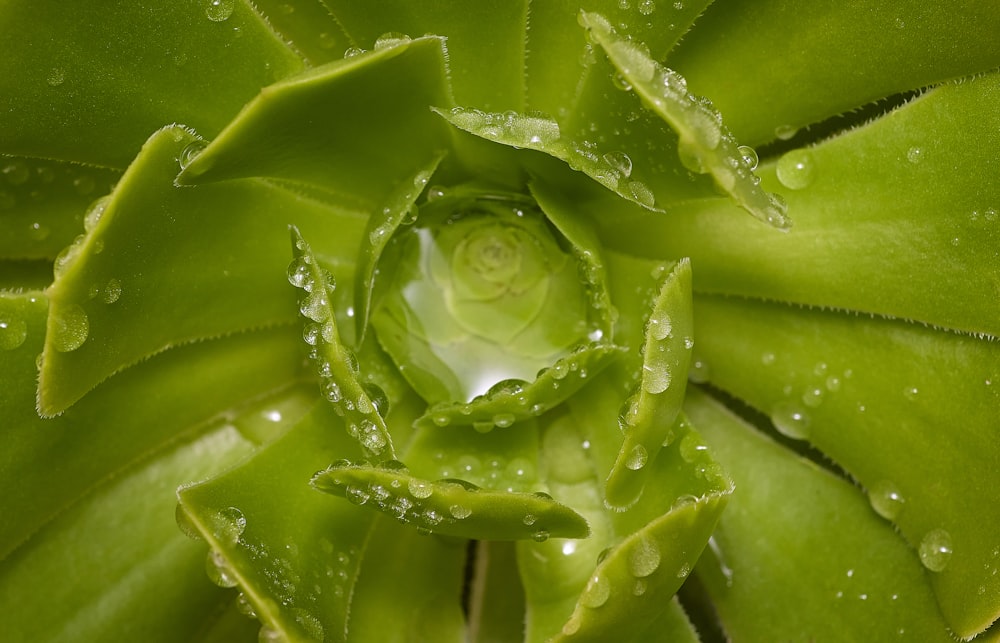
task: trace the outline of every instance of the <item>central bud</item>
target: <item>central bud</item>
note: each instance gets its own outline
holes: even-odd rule
[[[448,196],[438,196],[422,205],[416,225],[400,230],[388,245],[380,261],[372,323],[379,340],[411,385],[429,402],[468,401],[483,394],[500,381],[513,380],[532,381],[540,370],[548,367],[586,339],[589,328],[587,298],[577,262],[540,211],[522,196],[463,192]]]

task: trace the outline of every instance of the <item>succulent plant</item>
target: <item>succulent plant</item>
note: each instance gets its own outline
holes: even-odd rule
[[[11,641],[912,641],[995,640],[1000,605],[1000,226],[1000,6],[990,2],[649,0],[475,2],[207,0],[65,3],[11,0],[0,6],[0,489],[0,623]]]

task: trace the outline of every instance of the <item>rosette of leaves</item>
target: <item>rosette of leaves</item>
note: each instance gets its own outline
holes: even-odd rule
[[[1000,590],[998,399],[1000,395],[1000,161],[1000,9],[987,2],[764,2],[623,0],[450,3],[204,0],[152,3],[11,1],[0,7],[0,350],[3,516],[0,531],[0,617],[7,640],[286,641],[808,640],[929,641],[996,637]]]

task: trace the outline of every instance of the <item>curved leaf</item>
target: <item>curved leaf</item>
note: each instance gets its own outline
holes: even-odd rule
[[[340,235],[323,235],[326,251],[353,258],[352,240],[360,238],[362,222],[351,212],[321,204],[259,180],[183,189],[173,186],[180,154],[198,139],[175,126],[156,133],[124,177],[89,234],[67,252],[57,264],[58,279],[49,292],[51,302],[49,328],[40,383],[39,407],[46,416],[60,413],[98,383],[127,366],[171,346],[205,338],[295,321],[294,295],[282,276],[289,257],[286,243],[287,225],[294,222],[308,231],[340,230]],[[350,285],[350,263],[337,275]]]
[[[164,352],[131,369],[128,377],[98,387],[94,392],[57,419],[41,420],[35,410],[36,359],[44,340],[47,301],[39,292],[0,296],[0,324],[5,324],[0,362],[3,382],[0,406],[5,426],[0,441],[0,485],[4,490],[1,512],[19,519],[0,522],[0,557],[4,557],[41,527],[72,505],[99,483],[178,438],[202,429],[225,413],[294,382],[301,373],[298,333],[280,330],[243,334],[215,341],[198,343]],[[143,430],[123,431],[121,426],[138,426]],[[274,417],[267,417],[266,425],[274,425]],[[212,396],[199,395],[210,388]]]
[[[185,185],[235,178],[264,176],[311,184],[367,211],[379,206],[395,185],[413,175],[448,146],[441,122],[428,110],[429,106],[449,106],[452,102],[445,81],[444,55],[441,38],[424,37],[413,40],[393,41],[382,48],[341,61],[326,64],[270,86],[248,105],[211,144],[186,164],[177,181]]]
[[[312,478],[312,485],[321,491],[346,498],[354,504],[368,506],[395,517],[404,524],[413,523],[427,532],[462,538],[495,540],[546,539],[550,536],[565,538],[586,538],[590,531],[585,520],[568,507],[552,500],[546,493],[498,492],[480,488],[462,481],[441,480],[433,481],[417,478],[404,469],[366,466],[341,460]]]
[[[287,271],[290,283],[305,292],[298,306],[301,313],[307,320],[303,333],[306,343],[314,346],[309,357],[316,363],[323,395],[344,422],[347,431],[359,444],[367,458],[377,461],[391,460],[395,458],[393,443],[383,418],[387,411],[385,393],[371,384],[365,387],[358,376],[358,358],[342,342],[338,331],[332,302],[335,286],[332,276],[321,267],[311,249],[294,225],[291,230],[293,259]]]
[[[253,446],[230,427],[210,432],[191,442],[157,452],[154,458],[95,490],[42,529],[0,564],[0,617],[4,622],[5,636],[20,641],[114,640],[124,635],[147,641],[178,643],[191,640],[200,629],[213,623],[226,596],[202,580],[203,553],[176,530],[170,507],[176,503],[172,493],[179,482],[208,475],[246,455]],[[129,528],[109,537],[108,524],[126,524]]]
[[[696,389],[690,391],[686,408],[735,479],[736,489],[711,543],[695,571],[712,598],[727,636],[733,639],[817,640],[833,636],[844,640],[887,641],[953,641],[952,636],[937,607],[923,570],[903,541],[873,513],[856,488],[772,442]]]
[[[998,490],[982,474],[1000,467],[1000,450],[996,438],[1000,400],[1000,344],[892,320],[868,319],[828,312],[799,310],[780,305],[702,297],[697,300],[696,332],[701,339],[695,352],[711,382],[770,414],[775,427],[790,438],[809,440],[868,489],[873,509],[894,522],[912,546],[911,559],[923,563],[949,625],[964,638],[984,630],[998,617],[994,598],[1000,590],[1000,517],[992,510],[1000,501]],[[745,378],[748,368],[757,372],[754,378]]]

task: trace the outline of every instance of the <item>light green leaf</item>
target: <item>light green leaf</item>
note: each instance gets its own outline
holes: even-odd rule
[[[592,47],[577,26],[581,4],[572,0],[534,2],[529,5],[525,75],[529,109],[542,111],[562,118],[564,110],[571,107],[579,96],[580,87],[593,54]],[[586,9],[606,16],[638,41],[646,43],[656,60],[663,60],[711,0],[701,0],[682,2],[668,2],[664,0],[595,0],[587,3]]]
[[[430,406],[425,414],[416,420],[419,427],[437,426],[442,427],[472,424],[479,432],[489,432],[495,427],[505,428],[516,422],[540,415],[557,406],[584,387],[590,380],[619,357],[624,349],[608,344],[595,343],[578,347],[574,352],[543,369],[533,381],[513,380],[502,380],[489,389],[486,393],[466,403],[439,403]]]
[[[4,636],[13,641],[70,642],[82,640],[117,640],[124,636],[136,640],[170,643],[193,639],[200,629],[213,624],[226,598],[223,593],[204,581],[201,549],[176,530],[171,508],[175,503],[173,491],[180,482],[209,474],[233,463],[253,447],[232,428],[228,427],[206,433],[188,442],[155,451],[152,458],[96,489],[33,535],[30,540],[0,563],[0,617],[4,624]],[[127,525],[122,531],[109,536],[108,525]]]
[[[173,187],[178,157],[196,138],[175,126],[156,133],[123,178],[110,201],[105,203],[91,232],[57,262],[57,280],[49,292],[51,308],[39,396],[40,409],[46,416],[60,413],[98,383],[127,366],[171,346],[202,339],[295,321],[294,295],[282,276],[290,255],[285,241],[288,224],[294,221],[309,233],[338,229],[339,235],[324,234],[322,251],[353,259],[353,242],[360,237],[363,221],[351,212],[303,198],[294,193],[260,181],[246,181],[184,189]],[[347,263],[337,276],[350,285],[353,265]]]
[[[691,305],[691,269],[688,260],[681,260],[667,275],[655,302],[646,327],[644,344],[642,349],[643,361],[638,390],[626,401],[619,422],[624,435],[622,445],[607,481],[606,500],[614,508],[626,508],[635,502],[643,491],[651,468],[647,465],[655,460],[662,446],[670,443],[674,438],[672,431],[685,396],[688,366],[694,341]]]
[[[356,336],[363,341],[369,320],[376,267],[384,249],[392,237],[401,226],[412,225],[418,215],[417,201],[444,155],[435,158],[408,180],[402,181],[387,197],[381,209],[377,209],[369,216],[359,254],[355,279],[355,306]]]
[[[530,539],[542,541],[551,536],[563,538],[585,538],[591,533],[585,520],[570,508],[552,500],[547,494],[494,491],[481,488],[460,480],[443,480],[433,481],[414,477],[403,467],[376,467],[340,461],[314,476],[311,484],[321,491],[346,498],[354,504],[370,507],[406,523],[414,524],[423,531],[462,538],[490,540],[511,540]]]
[[[1000,146],[1000,116],[995,108],[1000,92],[1000,74],[991,74],[961,83],[942,86],[873,123],[811,148],[792,151],[761,169],[763,184],[784,194],[797,225],[784,236],[740,218],[739,211],[721,199],[691,203],[654,218],[617,210],[601,212],[598,219],[601,238],[613,247],[650,256],[692,257],[695,291],[744,295],[897,316],[973,333],[1000,334],[1000,231],[1000,183],[992,179],[1000,172],[998,158],[979,152]]]
[[[302,333],[306,343],[314,347],[310,352],[310,357],[317,367],[322,395],[331,403],[337,415],[343,418],[346,430],[359,444],[368,459],[379,462],[396,458],[393,443],[383,418],[387,411],[388,399],[383,391],[374,384],[362,385],[357,357],[341,340],[332,303],[335,286],[332,276],[320,266],[311,249],[294,225],[291,229],[293,259],[287,270],[289,283],[305,292],[299,303],[299,312],[308,320]]]
[[[910,559],[922,562],[950,627],[965,638],[984,630],[997,616],[994,598],[1000,588],[1000,516],[990,508],[1000,505],[998,490],[982,473],[1000,468],[1000,450],[996,438],[1000,391],[1000,344],[893,320],[869,319],[830,312],[800,310],[775,304],[702,297],[697,299],[696,333],[700,339],[694,353],[704,363],[712,383],[768,413],[777,429],[793,439],[808,440],[868,489],[873,511],[893,521],[911,546]],[[744,377],[750,368],[757,374],[752,378]]]
[[[833,636],[840,640],[889,641],[950,641],[954,640],[938,610],[923,570],[903,541],[868,507],[861,493],[851,484],[780,447],[696,389],[689,392],[686,408],[735,479],[736,490],[695,573],[705,585],[728,637],[737,640],[819,640]]]
[[[452,103],[445,79],[445,64],[441,38],[424,37],[413,40],[393,41],[382,48],[341,61],[320,66],[268,87],[246,107],[211,144],[186,164],[177,181],[187,185],[234,178],[264,176],[310,184],[332,194],[341,202],[349,202],[368,210],[379,207],[392,188],[429,164],[448,144],[443,124],[428,110],[430,106],[448,106]]]
[[[723,122],[721,113],[715,110],[711,103],[688,92],[686,79],[679,74],[656,63],[645,46],[637,44],[620,36],[603,15],[583,13],[581,21],[605,52],[624,80],[620,81],[641,98],[645,106],[666,121],[678,133],[677,151],[684,166],[698,174],[710,173],[718,186],[751,215],[780,229],[787,229],[792,224],[785,213],[788,206],[780,196],[763,191],[758,185],[759,180],[753,173],[758,159],[752,149],[740,147]]]
[[[346,503],[333,502],[307,485],[310,476],[336,458],[360,456],[359,448],[342,427],[331,406],[321,403],[295,427],[236,469],[200,484],[179,489],[179,520],[186,531],[205,539],[209,546],[207,569],[216,582],[227,587],[238,586],[265,629],[294,641],[342,639],[346,634],[352,591],[364,553],[364,545],[373,514]]]
[[[60,514],[104,480],[181,437],[202,430],[226,413],[296,382],[301,373],[298,333],[283,329],[237,335],[216,341],[196,343],[164,352],[130,369],[129,375],[100,387],[57,419],[41,420],[35,411],[36,358],[43,346],[47,306],[46,298],[40,293],[0,295],[0,366],[4,381],[0,402],[5,427],[0,442],[0,485],[5,491],[0,512],[19,519],[0,522],[0,556],[6,556],[42,526]],[[263,427],[246,433],[255,436],[265,435]],[[123,431],[121,426],[137,426],[143,430]],[[275,425],[274,417],[265,417],[265,425]],[[211,397],[199,394],[211,388]],[[285,415],[295,416],[288,407]]]

